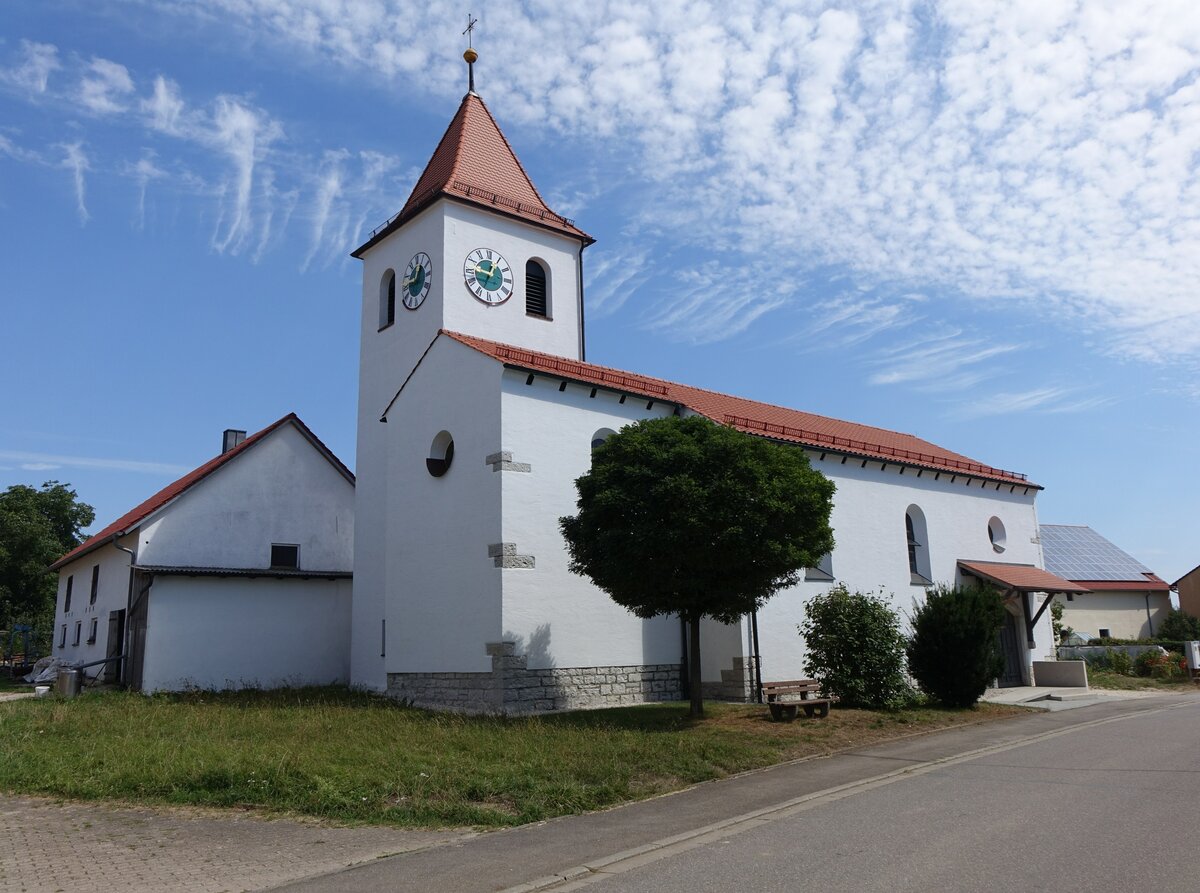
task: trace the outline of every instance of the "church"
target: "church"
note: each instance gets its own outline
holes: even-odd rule
[[[547,206],[473,84],[474,50],[466,51],[472,83],[403,208],[351,254],[363,263],[350,682],[422,706],[473,712],[519,713],[679,699],[687,640],[679,617],[639,619],[586,579],[570,573],[557,518],[575,513],[575,479],[588,470],[592,448],[625,425],[647,418],[697,415],[801,450],[837,487],[831,519],[837,546],[797,584],[736,625],[706,623],[701,637],[705,696],[752,700],[759,680],[803,677],[804,644],[797,631],[806,600],[841,581],[853,590],[882,591],[903,611],[933,583],[987,582],[1003,592],[1008,613],[1002,636],[1006,665],[1002,685],[1031,684],[1037,661],[1055,659],[1048,606],[1052,593],[1074,585],[1044,571],[1035,502],[1040,486],[1018,473],[984,464],[911,435],[778,407],[587,362],[582,263],[592,237]]]

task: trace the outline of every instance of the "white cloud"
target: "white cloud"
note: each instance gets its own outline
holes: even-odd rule
[[[100,114],[110,114],[126,111],[125,98],[134,91],[134,85],[127,69],[121,64],[101,58],[94,58],[79,85],[78,101],[90,111]]]
[[[21,40],[21,60],[13,67],[0,70],[0,82],[6,82],[33,95],[40,95],[46,92],[50,75],[61,67],[58,57],[58,49],[53,45]]]
[[[186,466],[152,461],[56,455],[20,451],[0,450],[0,460],[27,464],[22,467],[33,466],[28,470],[40,470],[54,467],[87,468],[164,475],[178,475],[191,470]]]
[[[213,239],[213,247],[219,251],[237,252],[251,235],[253,228],[252,203],[255,167],[272,143],[282,137],[282,127],[268,116],[233,97],[222,96],[217,99],[210,128],[202,138],[226,156],[232,167],[231,176],[223,183],[221,215]],[[268,232],[260,234],[260,238],[270,237]]]
[[[156,130],[169,134],[179,134],[181,119],[185,106],[177,84],[160,75],[155,80],[152,95],[140,101],[140,108],[147,115],[150,125]]]
[[[81,224],[86,224],[90,216],[86,207],[85,196],[86,185],[85,174],[90,168],[89,162],[80,142],[65,144],[60,147],[65,154],[61,165],[71,171],[72,175],[77,206],[77,211]]]
[[[141,158],[134,164],[128,166],[127,171],[135,180],[138,186],[137,213],[136,227],[142,229],[145,223],[145,202],[147,187],[150,181],[167,178],[167,173],[158,167],[154,162],[155,154],[152,150],[146,150]]]
[[[1035,411],[1054,414],[1083,412],[1109,405],[1115,401],[1110,397],[1085,395],[1077,387],[1047,386],[1019,392],[1007,392],[976,400],[960,409],[960,416],[971,418]]]

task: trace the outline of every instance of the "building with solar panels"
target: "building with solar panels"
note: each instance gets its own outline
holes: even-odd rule
[[[1143,564],[1087,526],[1042,524],[1039,528],[1045,566],[1048,571],[1090,589],[1086,594],[1074,593],[1059,597],[1064,606],[1063,623],[1079,633],[1101,637],[1140,638],[1153,636],[1158,625],[1171,609],[1169,597],[1170,586]]]

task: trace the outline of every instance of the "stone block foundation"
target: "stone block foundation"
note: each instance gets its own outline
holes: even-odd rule
[[[388,673],[387,695],[415,706],[475,714],[522,715],[574,709],[594,708],[681,700],[680,666],[676,664],[527,669],[525,656],[513,654],[513,642],[488,643],[487,652],[492,658],[492,672],[459,673],[451,672],[412,673]]]

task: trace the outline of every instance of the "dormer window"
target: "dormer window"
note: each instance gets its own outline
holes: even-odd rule
[[[393,324],[395,320],[396,300],[396,276],[394,270],[388,269],[385,273],[381,282],[379,304],[379,329],[381,330]]]
[[[539,261],[531,259],[527,262],[525,270],[526,310],[528,315],[544,318],[549,318],[549,309],[547,279],[546,269]]]

